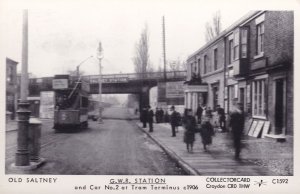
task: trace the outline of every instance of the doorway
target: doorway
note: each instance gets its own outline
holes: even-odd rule
[[[276,79],[275,82],[275,134],[282,134],[284,133],[283,129],[285,125],[284,124],[285,120],[284,101],[285,97],[284,80],[282,79]]]
[[[242,107],[241,107],[244,112],[245,112],[245,88],[240,88],[239,95],[240,93],[239,99],[240,104],[241,102]]]

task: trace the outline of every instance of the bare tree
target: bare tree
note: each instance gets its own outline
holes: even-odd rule
[[[178,58],[177,60],[169,61],[167,64],[167,69],[171,71],[183,71],[187,69],[186,63],[183,59],[183,61]]]
[[[215,37],[219,35],[221,31],[221,16],[220,11],[218,11],[213,15],[212,22],[206,22],[205,29],[206,27],[206,31],[205,34],[206,40],[207,42],[211,40]]]
[[[153,69],[149,60],[149,37],[147,25],[146,24],[144,28],[142,31],[139,42],[137,44],[136,42],[135,51],[135,55],[133,59],[134,66],[136,74],[137,73],[145,73]]]

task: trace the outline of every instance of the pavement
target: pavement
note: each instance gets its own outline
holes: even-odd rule
[[[171,137],[171,126],[167,123],[158,124],[154,123],[154,133],[149,133],[147,128],[142,128],[142,124],[137,120],[139,115],[134,115],[133,110],[127,110],[127,113],[115,109],[111,109],[106,111],[104,115],[112,119],[131,120],[134,119],[132,127],[128,126],[129,131],[135,124],[169,155],[186,173],[193,175],[218,175],[229,176],[233,175],[238,176],[260,176],[264,175],[273,176],[289,176],[293,175],[293,138],[288,138],[286,143],[277,142],[271,139],[264,139],[245,136],[243,143],[244,147],[241,154],[241,161],[234,160],[234,151],[232,145],[231,137],[229,133],[216,133],[213,139],[213,143],[208,148],[207,152],[203,151],[200,135],[196,133],[196,138],[193,153],[188,153],[185,145],[183,141],[184,128],[180,127],[176,137]],[[56,138],[52,130],[42,130],[44,136],[49,137],[49,144],[47,139],[44,143],[46,146],[53,145],[53,142],[59,142]],[[6,131],[15,131],[17,128],[17,121],[8,121],[6,124]],[[15,142],[15,138],[11,133],[7,133],[6,142]],[[55,173],[61,174],[74,173],[67,170]],[[114,120],[119,126],[125,127],[125,123]],[[43,153],[43,157],[48,158],[51,154]],[[161,174],[172,174],[170,169]],[[43,124],[50,122],[49,126],[51,125],[51,121],[43,120]],[[92,174],[103,173],[102,169],[101,171],[90,173]],[[13,145],[6,145],[12,148]],[[46,125],[42,127],[50,128]],[[107,127],[110,128],[111,124]],[[130,119],[128,115],[131,115]],[[41,173],[47,173],[46,171]],[[177,172],[175,174],[181,174]],[[11,149],[13,154],[13,149]]]
[[[6,122],[6,126],[5,127],[6,131],[13,131],[17,130],[18,126],[18,124],[16,120],[7,120]]]
[[[234,159],[234,150],[232,146],[232,141],[229,133],[216,133],[213,139],[213,143],[208,147],[208,151],[204,151],[202,145],[199,133],[195,134],[196,140],[194,144],[194,149],[192,153],[187,152],[185,143],[183,141],[183,137],[184,129],[180,126],[176,137],[171,137],[171,126],[167,123],[158,124],[154,123],[154,132],[150,133],[148,132],[148,128],[143,128],[141,123],[137,122],[138,127],[143,131],[159,145],[171,158],[177,162],[179,166],[185,170],[189,175],[203,175],[208,176],[212,175],[233,176],[264,176],[293,175],[293,147],[292,142],[279,143],[268,139],[260,139],[247,136],[243,139],[243,144],[245,146],[241,154],[241,160],[238,161]]]

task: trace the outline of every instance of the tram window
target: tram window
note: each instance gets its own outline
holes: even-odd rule
[[[88,98],[84,97],[80,98],[82,99],[82,107],[88,107]]]

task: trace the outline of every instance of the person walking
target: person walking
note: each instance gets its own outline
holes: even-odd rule
[[[243,133],[244,127],[244,121],[245,121],[243,112],[241,109],[241,103],[237,103],[230,114],[230,120],[229,125],[231,128],[232,135],[233,139],[233,143],[235,150],[235,158],[236,160],[240,160],[241,145],[241,141]]]
[[[153,118],[154,114],[152,108],[151,110],[151,106],[148,106],[148,115],[147,113],[148,118],[149,128],[149,132],[153,132]]]
[[[219,106],[221,105],[217,105],[217,109],[218,117],[219,125],[222,131],[222,132],[226,132],[226,120],[225,113],[224,109]]]
[[[156,108],[155,116],[156,122],[156,123],[160,123],[160,113],[159,108]]]
[[[212,137],[214,134],[214,132],[212,124],[210,122],[210,118],[206,116],[203,119],[203,121],[200,128],[200,135],[202,140],[203,148],[206,152],[207,151],[207,147],[205,146],[212,144]]]
[[[170,121],[170,116],[168,112],[168,110],[166,110],[166,113],[164,115],[164,121],[165,123],[169,123]]]
[[[211,108],[209,107],[208,106],[205,112],[205,116],[209,118],[210,119],[213,117]]]
[[[186,143],[186,147],[188,152],[192,152],[193,151],[193,147],[195,139],[196,125],[196,121],[195,117],[194,117],[191,109],[188,109],[185,116],[184,117],[183,125],[185,130],[184,133],[184,142]]]
[[[140,119],[143,124],[143,128],[146,128],[147,126],[148,115],[148,111],[146,107],[145,106],[142,110],[141,114],[140,115]]]
[[[203,109],[199,103],[196,113],[197,119],[198,124],[201,124],[202,115],[203,113]]]
[[[178,118],[178,114],[175,110],[175,107],[173,106],[171,106],[171,110],[172,112],[170,116],[170,121],[172,132],[172,137],[175,137],[176,135],[176,128],[178,125],[178,121],[179,123]]]
[[[160,108],[159,111],[159,119],[162,124],[164,121],[164,112],[162,108]]]

